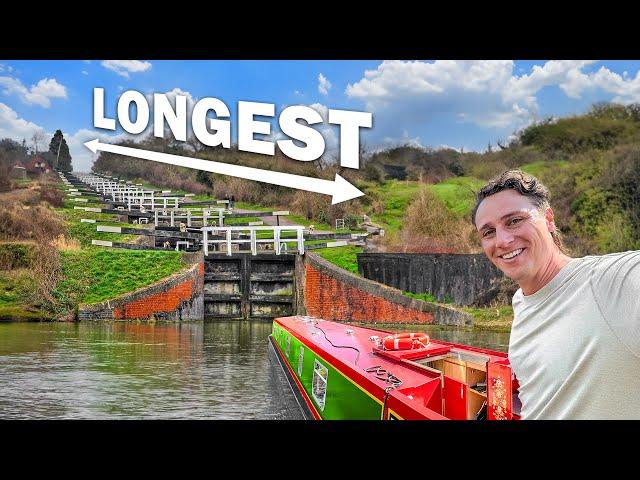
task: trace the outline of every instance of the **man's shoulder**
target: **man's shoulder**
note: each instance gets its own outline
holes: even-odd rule
[[[595,292],[602,294],[609,295],[621,288],[629,289],[636,289],[640,284],[640,251],[628,251],[591,257],[584,257],[589,262],[588,267],[589,277]]]
[[[578,260],[582,260],[584,265],[588,265],[595,272],[599,272],[603,273],[611,269],[626,268],[632,268],[640,265],[640,251],[634,251],[619,252],[595,256],[585,256]]]

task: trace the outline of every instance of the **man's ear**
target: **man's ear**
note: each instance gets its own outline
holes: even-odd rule
[[[554,219],[554,215],[553,211],[551,207],[550,207],[546,209],[545,214],[545,218],[547,226],[549,232],[554,232],[556,228],[555,226]]]

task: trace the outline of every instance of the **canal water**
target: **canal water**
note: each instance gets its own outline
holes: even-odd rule
[[[0,323],[0,418],[10,419],[302,419],[301,415],[280,367],[269,358],[268,339],[272,326],[270,322],[256,320],[243,322],[147,323],[107,322],[103,323]],[[440,327],[428,327],[433,338],[505,350],[508,343],[508,334],[480,333]]]

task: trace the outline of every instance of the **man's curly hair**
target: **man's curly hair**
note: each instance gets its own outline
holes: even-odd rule
[[[481,188],[477,194],[475,207],[473,208],[471,220],[475,228],[475,222],[477,210],[480,204],[485,198],[505,190],[510,189],[514,190],[521,194],[530,198],[537,209],[542,213],[551,206],[549,201],[550,195],[548,189],[535,177],[520,170],[515,169],[506,171],[490,180],[486,185]],[[564,252],[564,248],[560,232],[556,227],[551,235],[556,245]]]

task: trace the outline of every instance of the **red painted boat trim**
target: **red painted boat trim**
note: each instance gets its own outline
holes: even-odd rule
[[[276,348],[278,354],[280,358],[280,362],[285,365],[289,372],[309,409],[316,420],[322,420],[322,418],[315,407],[311,400],[308,396],[302,384],[301,384],[292,368],[290,366],[277,342],[273,341],[272,343]]]
[[[326,350],[321,349],[317,346],[308,342],[306,338],[302,337],[292,330],[288,328],[276,318],[275,321],[277,323],[290,334],[300,341],[304,345],[342,374],[346,378],[356,384],[382,404],[384,398],[383,389],[378,385],[354,369],[350,369],[339,359],[331,354]],[[357,376],[359,381],[356,381],[353,374]]]
[[[326,339],[319,335],[316,339],[311,336],[312,331],[302,325],[294,324],[294,318],[299,316],[293,316],[273,319],[275,323],[335,370],[359,389],[382,406],[385,396],[385,388],[390,385],[383,380],[368,374],[365,369],[376,364],[368,354],[373,352],[377,354],[383,368],[391,372],[396,366],[400,367],[399,374],[407,375],[407,370],[412,371],[406,378],[402,388],[391,390],[387,399],[385,417],[391,412],[394,416],[409,419],[448,419],[438,409],[432,410],[435,405],[429,406],[421,402],[416,403],[413,394],[405,393],[411,388],[424,388],[429,389],[428,385],[436,378],[430,375],[422,376],[426,373],[411,363],[414,358],[424,358],[425,350],[421,349],[402,351],[380,351],[373,345],[369,346],[367,342],[367,331],[386,333],[384,330],[354,325],[355,329],[361,331],[355,333],[355,342],[350,344],[360,352],[358,365],[354,364],[355,357],[349,357],[341,352],[335,352],[326,345],[325,339],[332,345],[338,339],[345,340],[344,332],[335,330],[335,325],[341,322],[333,322],[318,318],[310,326],[320,330],[317,335],[325,334]],[[489,357],[488,363],[509,366],[507,353],[450,342],[438,340],[433,342],[430,348],[429,357],[455,348],[463,351],[483,354]],[[308,318],[304,323],[310,323]],[[327,322],[327,328],[322,323]]]
[[[375,400],[382,406],[384,401],[384,392],[385,386],[378,385],[370,378],[356,369],[348,366],[344,361],[315,345],[284,324],[277,318],[273,320],[282,328],[312,351],[319,357],[330,365],[352,383],[366,393]],[[415,405],[408,405],[404,399],[402,394],[392,390],[387,401],[387,407],[394,410],[398,417],[412,419],[446,419],[446,417],[428,408]]]

